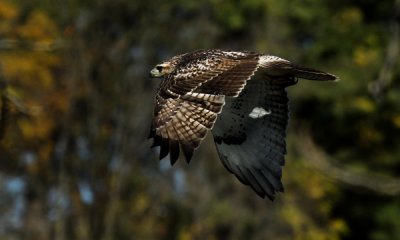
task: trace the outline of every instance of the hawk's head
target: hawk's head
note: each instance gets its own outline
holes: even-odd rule
[[[181,56],[183,55],[178,55],[168,60],[156,65],[150,72],[150,76],[153,77],[163,77],[171,73],[175,70],[177,66],[181,61]]]
[[[175,69],[173,68],[175,67],[171,66],[170,62],[164,62],[160,64],[157,64],[150,72],[150,76],[153,77],[162,77],[170,73]]]

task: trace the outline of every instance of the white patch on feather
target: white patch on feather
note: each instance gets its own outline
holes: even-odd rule
[[[241,56],[246,56],[246,54],[242,52],[228,51],[223,51],[224,54],[228,56],[234,57]]]
[[[289,61],[279,57],[271,55],[263,55],[259,57],[259,61],[258,62],[260,66],[266,65],[271,62],[289,62]]]
[[[255,107],[249,115],[249,117],[250,117],[254,119],[260,118],[264,116],[272,113],[272,111],[270,110],[266,111],[264,108],[260,107]]]

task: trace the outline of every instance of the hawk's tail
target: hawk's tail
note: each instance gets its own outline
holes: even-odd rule
[[[269,55],[262,55],[259,60],[259,66],[264,69],[264,71],[268,76],[273,77],[282,77],[289,76],[293,77],[306,79],[310,80],[327,81],[336,81],[340,79],[329,73],[328,73],[314,69],[291,63],[291,62],[281,58],[275,56]]]
[[[324,81],[337,81],[340,79],[334,75],[325,72],[302,66],[289,63],[287,67],[288,67],[289,72],[293,74],[295,77],[300,78],[311,80]]]

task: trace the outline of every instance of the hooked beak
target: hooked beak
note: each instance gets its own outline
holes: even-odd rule
[[[161,77],[162,75],[158,69],[154,68],[150,71],[150,77]]]

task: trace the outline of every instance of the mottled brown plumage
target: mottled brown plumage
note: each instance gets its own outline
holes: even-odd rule
[[[278,57],[251,52],[233,52],[218,50],[201,50],[176,56],[156,66],[151,72],[152,77],[164,77],[157,91],[155,105],[154,116],[149,137],[154,139],[153,146],[160,146],[160,160],[170,154],[171,165],[176,162],[182,149],[187,162],[191,160],[193,153],[207,134],[208,130],[212,130],[217,149],[224,166],[242,182],[250,186],[262,197],[268,196],[272,200],[277,191],[283,191],[283,187],[281,182],[282,170],[286,148],[285,138],[288,119],[288,100],[286,94],[285,87],[295,84],[298,78],[326,81],[338,79],[333,75],[297,65]]]

